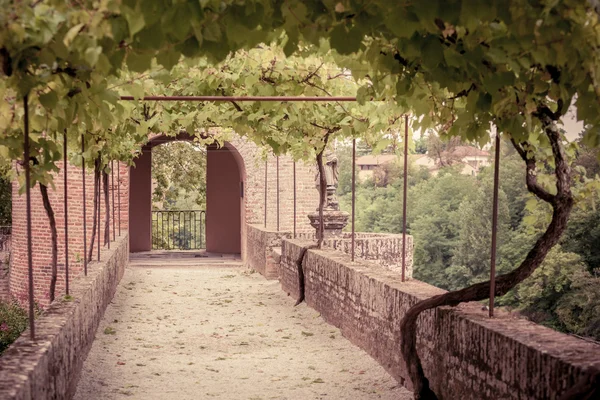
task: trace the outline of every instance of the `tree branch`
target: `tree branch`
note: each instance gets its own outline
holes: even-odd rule
[[[58,254],[58,244],[56,223],[54,211],[49,198],[47,186],[41,183],[39,184],[44,208],[48,218],[51,231],[52,257],[50,286],[49,291],[49,299],[51,304],[54,300],[55,296],[58,270],[57,272]]]
[[[536,186],[531,184],[528,171],[528,188],[536,197],[541,193],[544,197],[539,198],[550,203],[553,209],[552,219],[546,230],[536,242],[523,261],[516,269],[509,273],[497,277],[495,284],[495,296],[502,296],[533,273],[541,264],[550,250],[556,245],[567,225],[568,218],[574,203],[573,197],[570,189],[570,171],[560,139],[560,135],[552,118],[546,116],[541,121],[552,148],[556,166],[555,173],[557,180],[557,195],[550,198],[538,190]],[[424,375],[422,364],[416,349],[417,318],[421,312],[441,306],[455,306],[463,302],[480,301],[488,298],[490,290],[490,281],[473,285],[457,291],[450,292],[421,301],[409,309],[401,322],[401,351],[414,387],[415,399],[437,399],[436,395],[430,387],[428,379]],[[521,146],[517,145],[516,148],[521,156],[525,155],[525,163],[530,170],[530,160]]]
[[[511,142],[518,153],[524,161],[526,165],[526,184],[529,191],[541,199],[552,204],[555,200],[555,196],[551,194],[537,182],[537,174],[536,159],[533,155],[529,157],[523,146],[529,146],[530,143],[524,142],[520,145],[516,143],[514,139],[511,138]]]

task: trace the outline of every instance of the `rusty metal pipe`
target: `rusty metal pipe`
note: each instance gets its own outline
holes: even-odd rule
[[[88,263],[87,252],[87,225],[86,202],[86,182],[85,165],[85,161],[83,153],[85,152],[85,145],[84,136],[82,133],[81,137],[82,145],[81,143],[82,157],[82,172],[83,194],[83,235],[84,271],[84,275],[87,276],[87,267]]]
[[[68,190],[67,186],[68,182],[67,174],[68,172],[67,168],[68,164],[67,147],[67,134],[66,129],[63,132],[63,139],[64,179],[64,218],[65,250],[65,287],[66,295],[69,295],[69,260],[68,255],[69,251],[68,240]]]
[[[114,181],[114,160],[111,160],[111,187],[112,205],[112,209],[113,241],[117,240],[116,239],[116,231],[115,212],[115,197],[114,188],[115,190]]]
[[[265,186],[264,192],[265,190],[264,197],[264,226],[266,229],[267,225],[267,187],[268,181],[267,183],[268,173],[268,158],[265,162],[265,182],[264,186]]]
[[[408,164],[408,115],[405,115],[405,126],[404,145],[403,182],[403,219],[402,242],[402,268],[401,279],[403,283],[405,281],[406,265],[406,227],[407,205],[407,186]]]
[[[26,222],[27,244],[28,278],[29,321],[30,335],[31,340],[35,340],[34,307],[34,290],[33,269],[32,246],[31,206],[31,195],[30,188],[31,184],[30,173],[29,136],[29,120],[28,99],[28,95],[25,95],[23,100],[24,108],[24,147],[23,160],[24,164],[26,189]]]
[[[275,102],[352,102],[356,101],[356,97],[340,96],[325,96],[321,97],[317,96],[236,96],[146,96],[138,100],[143,101],[200,101],[223,102],[229,102],[234,101],[239,102],[252,101]],[[135,100],[134,96],[121,96],[119,100],[126,100],[128,101]]]
[[[276,159],[276,195],[277,215],[277,231],[281,230],[280,229],[280,202],[279,183],[280,185],[279,176],[279,156],[277,156]]]
[[[97,176],[98,181],[96,193],[97,199],[97,210],[94,212],[97,212],[97,257],[98,263],[100,260],[101,226],[101,193],[102,179],[101,175],[102,175],[100,168],[101,164],[101,160],[99,158],[98,163],[98,178]]]
[[[121,236],[121,203],[120,184],[121,180],[120,179],[120,161],[118,161],[117,164],[118,171],[117,180],[118,201],[118,220],[119,232],[119,236]]]
[[[494,313],[495,290],[496,262],[497,238],[498,210],[499,175],[500,163],[500,133],[497,131],[496,139],[494,175],[493,198],[492,223],[491,254],[490,285],[489,314],[489,318],[493,317]]]
[[[352,144],[352,178],[351,185],[352,195],[351,199],[352,203],[351,213],[352,211],[351,240],[351,261],[354,262],[355,258],[355,194],[356,186],[355,188],[356,171],[355,173],[356,167],[356,139],[353,139]]]
[[[296,206],[297,208],[296,189],[296,161],[294,161],[293,164],[293,237],[295,240],[296,236],[296,221],[297,211]]]

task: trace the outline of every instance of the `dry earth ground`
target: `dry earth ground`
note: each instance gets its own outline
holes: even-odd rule
[[[267,281],[258,274],[246,271],[237,262],[219,263],[197,259],[177,264],[173,261],[159,260],[132,263],[127,269],[113,301],[109,306],[97,332],[96,339],[83,368],[75,399],[269,399],[409,399],[413,397],[363,351],[342,337],[338,329],[324,322],[317,312],[304,304],[293,308],[294,300],[283,293],[277,281]]]

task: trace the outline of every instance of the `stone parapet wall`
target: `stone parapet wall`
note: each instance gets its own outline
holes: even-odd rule
[[[72,301],[57,300],[50,305],[41,317],[35,320],[36,339],[33,343],[29,338],[29,329],[0,356],[0,399],[13,400],[69,399],[74,395],[82,367],[93,342],[99,323],[107,306],[112,299],[129,258],[128,236],[125,234],[112,243],[111,250],[102,250],[101,261],[90,263],[87,277],[82,274],[71,282]]]
[[[400,275],[402,270],[402,234],[356,232],[355,235],[355,257],[363,260],[367,260],[375,262]],[[351,253],[351,233],[344,232],[342,236],[323,240],[323,247],[332,249],[350,255]],[[414,250],[413,237],[410,235],[406,235],[407,240],[406,251],[406,264],[405,277],[411,278],[413,273],[413,258]],[[298,233],[296,236],[298,239],[309,240],[315,240],[315,230]]]
[[[373,261],[400,275],[402,270],[402,235],[397,234],[377,233],[355,233],[355,257],[364,260]],[[323,245],[327,248],[331,248],[349,255],[351,254],[351,233],[345,233],[341,238],[331,238],[324,240]],[[406,253],[406,265],[405,276],[411,279],[413,270],[413,237],[407,234]]]
[[[292,233],[272,230],[264,227],[258,224],[246,224],[246,234],[245,265],[249,268],[256,270],[268,279],[277,279],[279,276],[279,261],[273,256],[273,248],[280,247],[284,238],[289,238]]]
[[[445,307],[423,313],[419,318],[418,331],[418,349],[426,375],[439,399],[558,399],[566,390],[580,380],[592,380],[592,369],[600,369],[599,346],[546,328],[497,310],[497,317],[489,319],[478,303],[460,305],[454,308]],[[337,252],[308,250],[304,263],[306,303],[322,314],[326,321],[340,328],[344,336],[362,348],[381,364],[402,384],[410,388],[411,384],[400,351],[400,322],[409,307],[421,300],[445,292],[440,289],[416,280],[401,282],[397,274],[379,265],[366,261],[350,263],[348,256]],[[280,279],[283,289],[295,299],[298,295],[298,279],[296,262],[302,247],[310,242],[298,240],[284,240],[280,268]]]

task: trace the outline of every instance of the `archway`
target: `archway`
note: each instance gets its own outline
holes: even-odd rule
[[[243,159],[235,147],[228,142],[222,147],[211,145],[207,147],[206,188],[206,252],[235,254],[241,253],[244,216],[244,192],[245,170]],[[130,252],[150,251],[152,247],[152,149],[157,146],[171,141],[193,141],[193,137],[183,132],[175,136],[159,135],[152,137],[142,150],[130,172],[130,197],[129,204]]]

